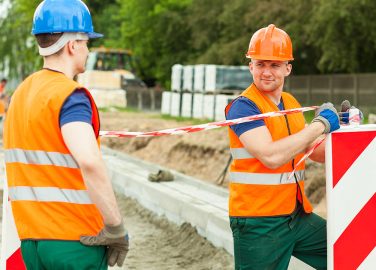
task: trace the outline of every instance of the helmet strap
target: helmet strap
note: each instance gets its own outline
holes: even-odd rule
[[[54,54],[57,52],[66,45],[69,41],[80,40],[88,40],[89,38],[87,34],[86,33],[68,32],[64,32],[62,36],[57,40],[57,42],[50,46],[49,47],[43,48],[39,46],[39,54],[42,56],[49,56]]]

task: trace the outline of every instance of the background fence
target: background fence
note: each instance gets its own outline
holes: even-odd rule
[[[302,105],[319,105],[324,102],[330,101],[334,104],[339,105],[343,100],[347,99],[354,105],[364,110],[369,111],[376,112],[376,74],[347,74],[325,75],[293,76],[287,78],[285,85],[286,90],[294,95]]]
[[[126,90],[127,107],[135,108],[139,110],[149,110],[153,111],[157,110],[161,110],[162,94],[162,90],[158,88],[140,88],[138,89],[130,89]]]
[[[285,89],[294,95],[303,106],[320,105],[325,102],[332,102],[338,109],[343,100],[348,99],[352,105],[359,107],[367,116],[369,112],[376,113],[376,74],[339,74],[335,75],[321,75],[299,76],[293,76],[286,78]],[[224,89],[219,89],[209,93],[202,91],[168,91],[163,94],[162,106],[161,113],[170,115],[197,118],[207,118],[217,120],[224,120],[224,107],[245,89],[234,90]]]

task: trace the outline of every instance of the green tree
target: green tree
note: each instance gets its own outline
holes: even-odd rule
[[[376,68],[375,64],[376,58],[376,22],[374,19],[376,7],[376,1],[370,0],[321,0],[315,7],[309,27],[310,30],[309,41],[316,49],[320,57],[318,63],[318,67],[321,72],[375,72]]]
[[[39,2],[36,0],[13,0],[6,16],[0,19],[0,56],[1,54],[0,66],[0,70],[9,69],[10,77],[20,78],[24,78],[34,70],[41,66],[41,60],[38,56],[38,52],[36,44],[32,35],[31,36],[32,23],[32,19],[34,11]]]
[[[121,8],[118,15],[121,19],[121,36],[118,40],[117,45],[123,48],[130,48],[138,59],[139,65],[138,72],[144,78],[153,78],[163,83],[169,81],[170,78],[171,66],[176,63],[182,63],[187,59],[190,53],[190,31],[185,20],[187,10],[186,8],[191,2],[191,0],[131,0],[123,1],[119,0]]]

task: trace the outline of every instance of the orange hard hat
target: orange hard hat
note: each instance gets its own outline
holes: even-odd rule
[[[292,44],[291,40],[289,36],[286,32],[281,29],[277,28],[274,24],[270,24],[268,27],[262,28],[255,32],[250,41],[249,48],[246,57],[248,58],[262,60],[290,61],[294,59],[292,52]]]

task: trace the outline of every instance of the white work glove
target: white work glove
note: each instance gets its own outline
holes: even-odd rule
[[[329,133],[340,128],[339,123],[339,117],[337,111],[334,107],[332,103],[328,102],[323,104],[317,109],[315,113],[315,117],[312,121],[312,123],[317,122],[321,122],[325,127],[323,134],[324,133]]]
[[[352,109],[358,109],[359,111],[359,115],[360,123],[362,123],[364,117],[362,111],[357,108],[353,106],[352,107],[350,103],[348,100],[344,100],[341,104],[341,110],[339,113],[340,120],[340,124],[349,124],[349,110]]]
[[[127,231],[125,228],[123,221],[119,225],[115,226],[110,226],[106,225],[96,236],[80,236],[80,242],[85,245],[91,246],[95,246],[102,245],[108,247],[107,254],[108,265],[113,267],[116,263],[119,267],[123,265],[125,259],[129,248],[129,239]]]

